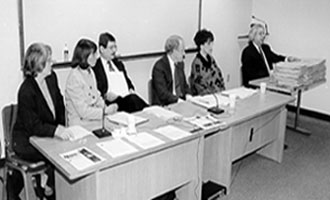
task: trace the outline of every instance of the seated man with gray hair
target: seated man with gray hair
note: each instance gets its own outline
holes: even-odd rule
[[[184,64],[185,48],[183,38],[177,35],[172,35],[166,40],[165,47],[166,54],[155,63],[152,72],[153,103],[151,104],[159,105],[163,106],[178,102],[180,99],[185,100],[190,93],[190,89],[187,83],[186,78],[184,71]]]

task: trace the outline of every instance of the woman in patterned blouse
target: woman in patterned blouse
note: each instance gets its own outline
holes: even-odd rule
[[[193,95],[202,95],[219,92],[225,90],[224,82],[220,68],[217,65],[215,60],[212,55],[213,46],[214,38],[213,34],[209,31],[205,29],[198,31],[194,37],[194,41],[197,46],[199,51],[193,61],[192,64],[190,79],[190,84]]]

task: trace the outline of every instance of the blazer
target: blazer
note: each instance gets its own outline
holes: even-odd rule
[[[177,96],[173,94],[173,82],[171,69],[169,61],[167,55],[165,55],[157,61],[154,66],[152,72],[152,90],[153,98],[152,103],[156,105],[162,105],[162,106],[174,103],[178,101],[178,98],[182,98],[185,99],[185,95],[190,93],[190,89],[187,83],[186,78],[184,71],[184,63],[182,62],[178,63],[177,68],[177,72],[180,88],[182,92],[182,96]]]
[[[249,81],[269,76],[269,75],[266,64],[265,63],[262,56],[251,41],[250,41],[247,47],[243,50],[241,58],[242,66],[241,71],[242,69],[242,78],[243,84],[244,86],[248,86]],[[273,67],[273,63],[276,63],[285,60],[285,56],[279,55],[275,53],[271,50],[270,46],[266,44],[262,44],[261,47],[266,57],[269,66],[272,71]]]
[[[59,124],[65,125],[65,109],[62,95],[59,88],[57,79],[56,75],[53,71],[46,79],[46,83],[48,87],[50,95],[54,105],[55,109],[55,118],[53,115],[34,77],[30,76],[26,77],[19,89],[18,94],[18,110],[16,122],[13,129],[13,148],[16,153],[21,154],[39,154],[37,150],[29,143],[29,139],[31,136],[48,137],[53,137],[56,129]]]
[[[70,126],[75,125],[79,125],[91,131],[101,127],[102,125],[102,118],[103,114],[104,102],[97,88],[95,76],[93,70],[89,69],[84,70],[77,66],[71,70],[68,76],[66,84],[65,95],[66,105],[68,124]]]
[[[108,89],[108,83],[107,79],[103,66],[101,59],[102,58],[98,58],[98,59],[95,66],[92,68],[95,74],[96,79],[97,83],[97,87],[103,98],[106,93],[107,93]],[[115,64],[119,71],[123,72],[124,76],[128,86],[128,89],[133,89],[134,91],[134,87],[132,82],[128,76],[124,64],[116,58],[111,61]]]

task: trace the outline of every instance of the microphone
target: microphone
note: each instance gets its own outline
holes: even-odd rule
[[[264,34],[269,35],[270,35],[268,31],[268,26],[266,22],[266,21],[263,20],[254,16],[255,15],[252,15],[252,19],[256,19],[254,20],[261,22],[265,25],[265,29],[266,33]]]
[[[224,110],[219,107],[219,104],[218,99],[215,94],[216,93],[212,92],[207,88],[208,92],[212,95],[213,95],[216,101],[216,106],[212,107],[207,109],[207,111],[212,113],[215,114],[220,114],[224,112]]]
[[[102,127],[99,129],[92,131],[94,134],[95,135],[99,138],[104,138],[102,137],[110,136],[112,135],[110,131],[109,133],[109,131],[105,129],[105,111],[106,105],[105,103],[102,109],[102,116],[101,121],[102,119]]]

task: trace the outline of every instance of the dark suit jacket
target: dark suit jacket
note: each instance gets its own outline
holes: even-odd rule
[[[242,74],[243,84],[244,86],[248,86],[248,82],[251,80],[257,79],[269,76],[268,70],[266,65],[261,55],[252,42],[249,42],[248,46],[243,50],[241,59],[242,65]],[[275,53],[271,50],[270,46],[266,44],[262,44],[262,46],[261,47],[267,59],[268,64],[271,70],[272,68],[273,70],[273,63],[276,63],[285,60],[285,56],[279,55]]]
[[[20,154],[34,154],[38,155],[39,154],[29,142],[29,138],[32,136],[47,137],[53,137],[56,129],[59,124],[65,125],[65,109],[62,96],[59,88],[57,79],[56,75],[53,71],[51,75],[46,78],[46,82],[55,108],[56,117],[55,119],[37,83],[34,78],[30,76],[25,79],[21,85],[18,94],[18,108],[17,119],[13,131],[13,145],[14,151]]]
[[[169,61],[167,55],[164,55],[163,57],[156,62],[153,68],[152,72],[153,104],[160,105],[166,105],[177,102],[179,97],[185,99],[185,94],[190,94],[190,90],[186,80],[186,77],[184,71],[184,63],[182,62],[178,64],[177,69],[179,83],[182,92],[182,96],[175,96],[172,91],[173,89],[173,82],[171,70]]]
[[[108,83],[107,79],[103,66],[101,59],[102,58],[98,58],[98,59],[95,66],[93,67],[92,68],[95,74],[96,79],[97,83],[97,87],[103,97],[107,93],[108,89]],[[123,63],[117,59],[113,59],[112,62],[115,64],[119,71],[123,72],[125,78],[128,86],[128,89],[133,89],[134,91],[134,87],[131,80],[129,78],[126,71],[125,67]]]

